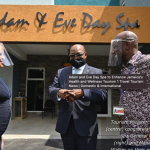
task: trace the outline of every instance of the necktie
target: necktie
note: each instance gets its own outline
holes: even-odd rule
[[[77,74],[79,69],[75,68],[75,73],[73,74]]]

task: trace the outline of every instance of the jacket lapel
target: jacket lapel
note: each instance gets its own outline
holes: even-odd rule
[[[63,88],[67,89],[67,78],[68,74],[72,74],[72,66],[69,67],[64,70],[64,72],[63,76],[60,77],[63,78]]]
[[[86,64],[84,69],[82,73],[83,74],[89,74],[90,72],[90,67]]]
[[[71,66],[67,68],[67,74],[72,74],[72,66]]]

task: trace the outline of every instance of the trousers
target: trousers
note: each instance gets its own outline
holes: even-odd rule
[[[77,133],[74,123],[73,117],[71,117],[69,125],[67,130],[65,134],[61,134],[62,142],[63,140],[64,150],[96,150],[97,140],[97,136],[81,136]]]

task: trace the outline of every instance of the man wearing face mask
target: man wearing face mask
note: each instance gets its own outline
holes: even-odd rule
[[[130,31],[124,31],[120,33],[111,41],[111,46],[108,64],[110,66],[114,66],[121,65],[122,67],[121,74],[144,74],[147,76],[146,79],[147,88],[145,89],[121,89],[121,95],[119,103],[120,107],[124,109],[124,114],[121,116],[119,116],[119,120],[127,123],[120,124],[120,127],[122,127],[121,133],[121,140],[126,144],[123,144],[123,148],[127,150],[131,149],[134,150],[146,150],[150,149],[150,55],[145,55],[141,53],[138,49],[138,38],[136,34]]]
[[[60,101],[60,107],[59,114],[56,127],[56,131],[60,133],[64,145],[64,149],[67,150],[96,150],[97,138],[98,130],[97,117],[96,106],[96,102],[106,100],[107,96],[106,90],[100,89],[82,89],[68,90],[67,87],[67,75],[70,74],[102,74],[102,70],[87,65],[86,63],[87,53],[85,50],[84,46],[79,44],[78,44],[71,46],[70,53],[70,61],[72,66],[66,67],[58,70],[57,74],[52,85],[50,86],[49,87],[49,97],[54,100],[56,101]]]

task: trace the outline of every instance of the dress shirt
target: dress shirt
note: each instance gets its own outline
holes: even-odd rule
[[[146,138],[145,139],[146,134],[148,134],[150,130],[146,130],[150,125],[150,55],[144,55],[139,51],[135,54],[134,54],[127,64],[123,66],[123,71],[122,69],[123,74],[129,74],[130,69],[132,65],[132,68],[130,74],[146,74],[147,78],[146,80],[147,88],[145,89],[124,89],[124,91],[122,97],[119,102],[120,106],[124,108],[124,115],[121,117],[123,118],[122,122],[121,139],[126,138],[127,140],[127,145],[138,146],[150,145],[150,141]],[[139,58],[138,60],[136,59]]]
[[[82,74],[83,71],[85,67],[85,65],[84,65],[79,68],[78,69],[77,75],[78,74]],[[75,67],[72,67],[72,74],[76,73],[75,72]],[[62,99],[59,97],[58,96],[57,101],[60,101]]]
[[[77,75],[78,74],[82,74],[83,71],[85,67],[85,65],[84,65],[79,68],[78,69]],[[75,74],[75,67],[72,67],[72,74]]]

